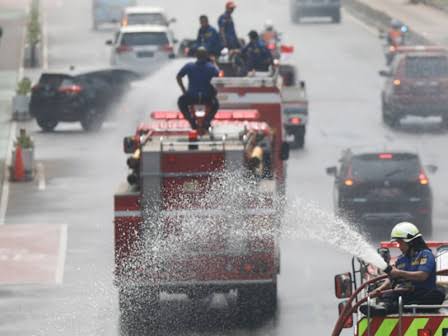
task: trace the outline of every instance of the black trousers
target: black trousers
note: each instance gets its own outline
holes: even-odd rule
[[[193,130],[198,128],[196,123],[195,116],[192,116],[190,112],[189,106],[196,104],[200,104],[209,105],[211,108],[211,112],[206,118],[204,122],[204,128],[208,129],[211,123],[219,108],[219,103],[216,96],[209,97],[207,96],[192,95],[192,94],[187,93],[179,97],[178,101],[178,105],[179,109],[182,113],[185,119],[188,120]]]
[[[442,304],[445,298],[445,293],[440,289],[416,289],[416,290],[409,292],[399,294],[395,293],[388,295],[383,296],[380,301],[384,303],[386,307],[387,314],[393,314],[398,313],[399,308],[398,303],[398,299],[401,295],[403,304],[404,305],[418,304],[423,305],[438,305]],[[428,312],[428,310],[422,310],[422,312]]]

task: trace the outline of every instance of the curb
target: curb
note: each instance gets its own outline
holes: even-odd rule
[[[394,18],[385,12],[376,9],[359,0],[343,0],[343,4],[345,9],[352,15],[361,20],[367,24],[377,29],[386,31],[388,29],[390,20]],[[422,35],[415,31],[411,29],[409,29],[407,37],[412,44],[423,45],[428,45],[435,44]]]

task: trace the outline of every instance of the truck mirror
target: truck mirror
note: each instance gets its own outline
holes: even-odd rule
[[[113,41],[111,40],[107,40],[105,43],[106,45],[111,46],[113,43]]]
[[[289,159],[290,149],[290,147],[288,143],[287,142],[283,142],[281,145],[280,155],[280,159],[283,161],[285,161]]]
[[[391,257],[389,248],[378,248],[377,250],[378,254],[382,257],[384,261],[388,264],[390,263]]]
[[[343,328],[352,328],[353,326],[353,313],[350,317],[349,315],[345,321],[344,320]],[[339,316],[341,315],[348,303],[347,301],[342,301],[344,302],[340,302],[338,306]]]
[[[335,166],[330,167],[326,168],[326,172],[328,175],[335,176],[337,175],[337,167]]]
[[[379,73],[380,76],[385,77],[391,77],[392,75],[390,71],[388,70],[380,70]]]
[[[351,273],[344,273],[335,276],[335,293],[336,297],[340,299],[349,298],[352,294],[352,280]]]
[[[129,137],[124,137],[123,142],[123,147],[124,153],[129,154],[133,154],[138,148],[138,144],[136,140],[133,136],[127,136]]]
[[[300,83],[300,85],[301,89],[305,89],[306,88],[306,84],[305,81],[301,80]]]
[[[435,165],[429,164],[430,165],[426,165],[425,167],[428,172],[432,174],[436,173],[438,169],[439,168]]]

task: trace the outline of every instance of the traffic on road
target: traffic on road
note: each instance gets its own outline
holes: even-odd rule
[[[373,16],[365,20],[364,0],[346,2],[309,0],[193,1],[37,0],[41,28],[40,67],[17,69],[19,78],[30,78],[29,118],[12,122],[5,168],[12,178],[26,168],[32,178],[17,183],[5,178],[0,193],[0,335],[43,335],[267,335],[448,336],[445,292],[448,287],[448,189],[448,158],[445,154],[448,118],[448,47],[429,38],[417,40],[412,20],[404,22],[385,12],[378,15],[378,25],[372,25]],[[36,4],[34,0],[14,4],[25,12]],[[15,138],[16,128],[31,136],[25,142]],[[406,2],[405,8],[431,5]],[[12,5],[0,2],[0,10]]]

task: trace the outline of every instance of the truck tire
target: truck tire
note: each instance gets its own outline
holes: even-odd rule
[[[305,126],[298,128],[294,133],[294,139],[293,146],[291,147],[301,149],[304,147],[305,141],[305,136],[306,130]]]
[[[399,126],[401,117],[392,113],[391,113],[390,109],[383,100],[382,105],[382,119],[385,124],[393,128]]]
[[[58,121],[49,119],[40,116],[36,116],[36,121],[39,127],[45,132],[51,132],[54,130],[58,123]]]
[[[245,313],[251,315],[257,313],[275,313],[277,306],[277,283],[270,283],[268,284],[247,286],[239,289],[238,292],[238,300],[237,298],[238,307],[242,313]]]

